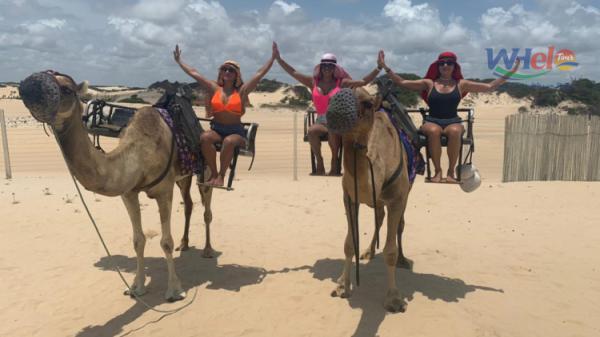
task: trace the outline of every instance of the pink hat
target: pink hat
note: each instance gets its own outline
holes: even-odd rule
[[[316,83],[318,82],[321,76],[321,71],[320,67],[324,64],[334,64],[335,68],[333,75],[335,79],[342,79],[347,78],[351,79],[351,77],[341,66],[337,64],[337,60],[336,56],[332,53],[325,53],[321,58],[320,63],[315,66],[313,72],[313,77]]]

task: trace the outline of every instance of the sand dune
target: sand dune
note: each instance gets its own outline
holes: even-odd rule
[[[301,141],[302,112],[298,113],[299,181],[293,181],[293,143],[294,111],[250,108],[243,119],[260,123],[255,168],[247,172],[248,158],[241,158],[234,192],[215,191],[213,199],[213,243],[220,256],[211,260],[201,258],[204,232],[198,193],[194,187],[195,211],[192,218],[190,251],[176,255],[176,268],[189,297],[182,302],[167,304],[162,297],[166,287],[166,266],[159,243],[160,225],[155,201],[142,197],[144,229],[149,238],[146,247],[148,293],[143,299],[158,309],[172,309],[192,301],[190,306],[172,316],[156,313],[122,294],[124,287],[104,252],[78,198],[55,143],[29,115],[20,100],[0,99],[9,123],[8,133],[13,179],[0,181],[0,281],[1,336],[481,336],[599,336],[600,292],[600,187],[599,183],[571,182],[501,183],[504,117],[517,111],[523,103],[501,97],[484,105],[482,96],[473,100],[476,108],[476,151],[474,159],[483,177],[482,187],[470,194],[464,193],[455,185],[425,184],[420,176],[411,193],[406,216],[405,251],[414,262],[413,271],[398,270],[399,286],[409,305],[405,313],[387,315],[382,305],[386,276],[382,256],[361,265],[361,285],[348,301],[328,296],[342,270],[344,237],[346,228],[339,178],[309,177],[308,146]],[[135,266],[131,226],[121,199],[98,196],[85,191],[84,196],[114,256],[113,261],[131,282]],[[372,211],[364,207],[360,217],[361,248],[366,246],[373,232]],[[178,241],[183,231],[183,207],[176,192],[172,222],[174,239]],[[260,93],[251,97],[253,103],[276,102],[280,96]],[[107,149],[115,145],[113,140],[103,141]]]

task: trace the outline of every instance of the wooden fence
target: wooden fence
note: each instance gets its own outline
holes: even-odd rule
[[[505,138],[503,176],[503,182],[518,181],[529,181],[536,180],[541,181],[554,180],[577,181],[600,181],[600,116],[565,116],[553,114],[539,115],[518,114],[507,116],[505,120]]]

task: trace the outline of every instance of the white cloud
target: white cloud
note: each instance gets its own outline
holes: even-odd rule
[[[243,12],[228,7],[226,3],[208,0],[175,0],[169,3],[158,0],[132,0],[124,3],[117,0],[106,0],[99,2],[78,2],[76,8],[66,0],[17,1],[20,5],[0,1],[0,60],[0,72],[10,80],[16,80],[45,67],[72,73],[78,79],[88,78],[93,82],[144,85],[163,79],[191,81],[172,60],[172,51],[176,43],[181,45],[184,60],[208,77],[213,78],[219,65],[227,58],[240,61],[246,79],[266,62],[271,52],[271,41],[276,40],[285,59],[301,72],[308,74],[324,52],[337,53],[339,62],[357,79],[374,69],[378,49],[385,49],[388,63],[395,70],[423,75],[428,65],[441,51],[450,50],[457,53],[466,77],[489,77],[484,48],[548,47],[573,49],[582,63],[597,59],[600,47],[595,41],[600,41],[600,11],[594,6],[550,0],[538,0],[543,9],[530,10],[520,5],[490,8],[477,18],[447,17],[433,5],[412,0],[390,0],[380,5],[377,15],[350,21],[342,20],[333,12],[327,17],[315,19],[311,8],[302,8],[302,2],[289,0],[275,0],[265,9],[248,9]],[[294,81],[275,64],[268,76],[287,81]],[[586,76],[600,80],[600,70],[588,65]],[[356,0],[326,0],[341,2],[351,2]]]
[[[426,22],[430,20],[438,18],[438,11],[426,3],[413,6],[410,0],[390,0],[384,7],[384,15],[400,22],[417,20]]]

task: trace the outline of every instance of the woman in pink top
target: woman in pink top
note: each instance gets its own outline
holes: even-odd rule
[[[337,64],[337,59],[335,55],[331,53],[327,53],[322,56],[320,63],[315,66],[313,72],[312,76],[301,74],[281,58],[277,45],[275,43],[275,58],[285,71],[302,84],[308,87],[312,92],[312,97],[317,115],[316,121],[308,130],[308,140],[317,160],[317,168],[316,175],[325,175],[325,170],[321,150],[321,144],[320,137],[328,132],[326,119],[325,115],[327,110],[330,98],[343,87],[357,87],[366,85],[375,79],[382,67],[377,67],[361,80],[353,80],[343,68]],[[339,166],[337,155],[341,142],[341,136],[336,134],[330,133],[328,138],[328,142],[332,152],[331,169],[328,175],[335,175]]]

